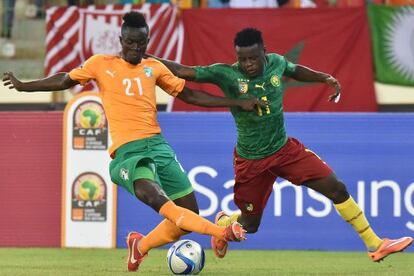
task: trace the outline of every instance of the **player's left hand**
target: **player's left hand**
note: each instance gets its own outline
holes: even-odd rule
[[[251,111],[255,110],[256,106],[257,106],[265,108],[268,104],[268,102],[260,99],[254,98],[248,98],[250,99],[245,99],[241,100],[239,107],[246,111]]]
[[[9,88],[10,89],[15,89],[19,91],[21,83],[14,75],[12,72],[5,72],[3,75],[2,81],[4,86]]]
[[[329,76],[325,81],[328,85],[335,88],[335,93],[331,94],[328,98],[328,101],[333,101],[336,103],[338,103],[340,99],[341,90],[341,86],[338,80],[333,77],[334,76]]]

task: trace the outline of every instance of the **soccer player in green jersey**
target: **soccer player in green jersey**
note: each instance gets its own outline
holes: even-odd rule
[[[337,102],[340,96],[340,83],[331,75],[313,70],[302,65],[291,63],[282,56],[274,53],[266,54],[261,32],[252,28],[246,28],[237,33],[233,43],[238,61],[232,65],[224,64],[191,67],[160,59],[171,71],[179,77],[197,82],[212,83],[220,87],[227,98],[240,99],[254,96],[268,102],[267,106],[257,108],[257,112],[245,112],[238,108],[230,108],[237,127],[237,143],[234,153],[235,182],[234,189],[234,201],[242,212],[230,215],[220,212],[216,215],[216,223],[224,226],[236,221],[240,222],[249,234],[258,231],[264,209],[278,175],[297,185],[302,185],[317,191],[331,200],[341,217],[353,227],[368,248],[368,255],[373,261],[378,262],[390,254],[404,250],[412,243],[412,237],[404,237],[396,240],[379,238],[370,226],[364,214],[347,190],[344,184],[337,177],[331,168],[313,152],[297,140],[287,136],[284,124],[282,76],[305,82],[317,82],[324,83],[335,88],[335,92],[327,99]],[[228,244],[212,237],[212,247],[216,255],[221,258],[225,256]]]

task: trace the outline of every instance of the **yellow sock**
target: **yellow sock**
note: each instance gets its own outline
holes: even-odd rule
[[[147,253],[150,249],[159,247],[165,244],[176,241],[183,235],[187,234],[189,232],[184,231],[178,227],[170,221],[165,218],[161,223],[154,228],[151,232],[140,240],[138,249],[142,255],[143,254]]]
[[[382,241],[375,233],[370,226],[363,212],[356,203],[351,196],[345,202],[338,204],[334,204],[335,207],[344,220],[348,222],[353,227],[365,244],[369,251],[375,251],[380,245]]]
[[[229,216],[223,216],[218,220],[217,225],[226,227],[233,223],[234,222],[238,220],[238,219],[241,215],[241,213],[237,212],[235,213],[234,213]]]
[[[214,236],[220,239],[224,239],[224,231],[225,227],[220,226],[216,225],[193,212],[187,209],[177,206],[173,201],[168,201],[161,207],[159,213],[166,218],[172,222],[178,227],[184,230],[192,232],[196,232],[200,234],[205,234],[209,235]]]

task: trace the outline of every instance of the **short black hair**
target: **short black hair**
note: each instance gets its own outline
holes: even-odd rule
[[[138,12],[133,11],[126,13],[123,17],[123,23],[121,29],[125,29],[126,27],[139,28],[146,28],[148,32],[149,30],[149,28],[147,23],[143,14]]]
[[[251,46],[255,44],[263,45],[262,32],[254,28],[246,28],[244,29],[243,29],[237,33],[234,39],[234,46],[245,47]]]

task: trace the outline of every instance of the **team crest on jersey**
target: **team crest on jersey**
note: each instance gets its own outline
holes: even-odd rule
[[[271,84],[275,87],[279,87],[280,85],[280,80],[278,76],[277,75],[273,75],[270,79]]]
[[[246,94],[248,91],[248,84],[249,80],[242,79],[238,79],[238,83],[239,91],[241,94]]]
[[[152,77],[153,73],[153,69],[152,67],[148,67],[144,66],[144,71],[146,76],[148,77]]]
[[[248,91],[248,84],[245,82],[239,82],[239,92],[243,94],[246,94]]]

